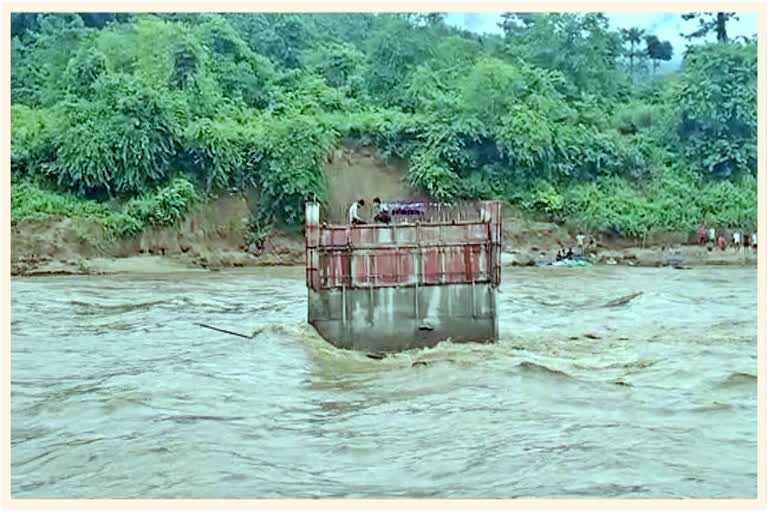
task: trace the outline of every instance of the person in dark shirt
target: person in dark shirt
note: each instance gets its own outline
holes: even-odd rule
[[[386,208],[382,207],[381,201],[379,197],[373,198],[374,216],[374,221],[387,224],[391,222],[391,216]]]

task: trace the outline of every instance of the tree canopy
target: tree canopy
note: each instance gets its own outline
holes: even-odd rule
[[[327,193],[323,163],[327,154],[344,141],[374,143],[382,153],[409,160],[408,181],[441,201],[496,196],[554,220],[572,221],[593,229],[617,229],[633,235],[655,227],[678,229],[704,218],[723,223],[755,222],[756,204],[756,40],[693,45],[684,51],[639,30],[614,31],[602,13],[506,13],[502,19],[503,36],[475,34],[447,26],[441,14],[108,14],[24,14],[12,14],[12,175],[15,183],[28,183],[91,200],[129,202],[172,188],[194,198],[183,181],[202,193],[215,193],[232,187],[258,189],[265,205],[263,215],[271,222],[300,223],[303,201]],[[680,70],[661,76],[638,73],[648,58],[655,64],[670,59],[674,50],[685,55]],[[728,187],[735,187],[750,211],[737,213],[718,203]]]

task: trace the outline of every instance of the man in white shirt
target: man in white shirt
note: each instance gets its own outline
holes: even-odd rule
[[[737,230],[733,232],[733,241],[735,249],[738,252],[740,250],[741,242],[741,232]]]
[[[364,224],[364,221],[360,218],[359,213],[359,208],[365,206],[365,202],[364,199],[360,199],[355,202],[350,206],[349,211],[349,223],[353,225],[358,224]]]
[[[577,245],[579,249],[579,255],[582,256],[584,255],[584,243],[585,237],[581,231],[576,235]]]

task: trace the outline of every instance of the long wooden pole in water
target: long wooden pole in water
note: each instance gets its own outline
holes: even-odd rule
[[[208,329],[209,329],[228,334],[248,339],[252,339],[252,336],[250,336],[243,334],[219,328],[205,324],[199,323],[194,324]]]

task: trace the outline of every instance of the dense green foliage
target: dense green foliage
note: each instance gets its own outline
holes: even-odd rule
[[[85,218],[92,217],[106,221],[112,212],[108,206],[92,201],[84,200],[72,195],[52,192],[39,188],[28,182],[13,183],[11,191],[12,225],[20,221],[48,216],[77,217]]]
[[[635,235],[651,229],[688,229],[698,221],[752,226],[756,221],[756,41],[748,40],[689,46],[680,70],[663,76],[647,71],[680,50],[641,30],[613,31],[601,14],[508,14],[502,19],[503,36],[480,36],[446,26],[441,15],[310,14],[12,15],[12,159],[14,219],[43,214],[99,216],[118,235],[135,233],[145,225],[175,223],[199,194],[234,188],[258,190],[262,207],[252,223],[260,234],[273,222],[300,223],[303,200],[327,196],[323,161],[328,153],[344,140],[374,144],[384,153],[409,160],[408,182],[442,200],[497,196],[555,220]]]
[[[119,238],[139,233],[148,226],[171,226],[181,220],[190,209],[200,198],[191,182],[184,178],[177,178],[167,186],[160,188],[153,192],[132,199],[121,207],[115,208],[103,203],[66,193],[56,192],[43,188],[32,182],[26,181],[13,183],[11,189],[12,225],[24,220],[51,217],[79,218],[92,220],[104,227],[106,236]]]

